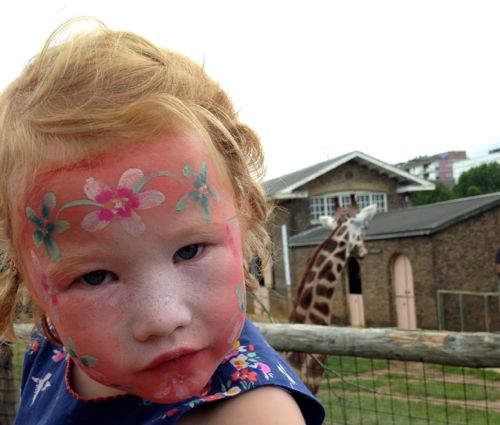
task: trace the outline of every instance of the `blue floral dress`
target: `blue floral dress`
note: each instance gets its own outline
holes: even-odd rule
[[[321,425],[324,419],[324,410],[318,400],[313,396],[279,354],[269,345],[251,322],[247,321],[240,337],[200,394],[174,404],[159,404],[131,395],[127,395],[89,400],[81,400],[71,388],[68,381],[69,369],[73,364],[64,350],[60,347],[55,346],[37,333],[26,353],[24,362],[20,404],[15,425],[73,425],[104,424],[137,425],[146,424],[173,425],[186,413],[204,404],[231,397],[262,386],[278,386],[289,392],[296,400],[308,425]]]

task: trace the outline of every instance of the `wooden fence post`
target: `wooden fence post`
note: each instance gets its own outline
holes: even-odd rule
[[[16,412],[18,397],[18,391],[15,384],[13,365],[13,353],[10,345],[0,341],[0,425],[9,425],[13,423]]]

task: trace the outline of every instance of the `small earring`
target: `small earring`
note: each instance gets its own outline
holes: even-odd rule
[[[44,334],[51,342],[54,342],[60,345],[63,345],[55,327],[48,316],[46,316],[44,312],[41,317],[41,327]]]

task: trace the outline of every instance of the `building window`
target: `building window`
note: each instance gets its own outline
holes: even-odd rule
[[[350,198],[350,194],[353,192],[344,192],[340,193],[330,194],[310,198],[309,208],[310,214],[310,220],[313,225],[319,223],[319,216],[326,215],[332,216],[335,212],[334,203],[336,196],[339,200],[340,206],[344,208],[349,207],[351,203]],[[387,195],[382,192],[355,192],[356,200],[360,209],[372,204],[377,205],[377,212],[383,212],[387,211]]]

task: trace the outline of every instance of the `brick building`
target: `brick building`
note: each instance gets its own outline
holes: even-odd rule
[[[355,151],[266,182],[264,188],[268,197],[276,206],[268,228],[273,242],[273,252],[274,262],[272,272],[266,273],[266,286],[275,288],[280,292],[286,292],[287,285],[297,281],[298,277],[289,276],[286,268],[288,249],[282,249],[289,238],[317,225],[319,216],[333,213],[333,197],[339,197],[342,207],[350,203],[350,194],[354,193],[360,207],[376,203],[379,212],[391,211],[396,208],[404,208],[410,206],[410,192],[435,189],[435,185],[363,153]]]
[[[365,242],[369,254],[358,264],[360,273],[365,322],[367,326],[417,328],[475,331],[500,331],[498,278],[500,254],[500,192],[417,207],[394,210],[376,215],[367,230]],[[289,242],[293,280],[298,280],[309,256],[315,247],[327,237],[328,230],[318,227],[291,238]],[[347,267],[341,289],[337,291],[334,300],[335,323],[345,325],[351,322],[346,300],[349,293],[349,272]],[[442,297],[437,297],[438,291],[443,293]]]

